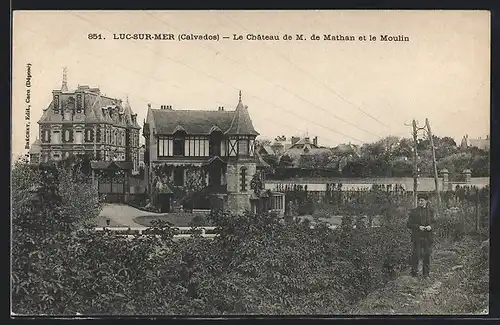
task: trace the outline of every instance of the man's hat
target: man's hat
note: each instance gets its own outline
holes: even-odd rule
[[[423,193],[419,193],[417,196],[418,199],[423,199],[428,200],[428,196],[429,197],[427,194]]]

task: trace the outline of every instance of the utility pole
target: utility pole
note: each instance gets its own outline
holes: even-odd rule
[[[418,180],[418,166],[417,161],[418,157],[417,148],[417,125],[416,120],[413,120],[412,124],[413,130],[413,134],[412,132],[414,142],[413,151],[413,201],[414,207],[417,207],[417,202]]]
[[[441,206],[441,200],[439,188],[439,183],[437,165],[436,159],[435,150],[436,149],[434,145],[433,136],[430,125],[429,121],[426,117],[426,126],[432,151],[433,165],[434,173],[435,189],[437,201],[437,210],[438,212]]]

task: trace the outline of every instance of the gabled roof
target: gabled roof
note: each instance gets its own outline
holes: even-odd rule
[[[222,130],[227,130],[230,126],[234,115],[234,111],[222,111],[180,110],[158,109],[151,109],[152,116],[154,121],[154,125],[158,134],[171,134],[175,133],[177,127],[182,127],[187,134],[210,134],[214,126],[215,126]]]
[[[265,145],[260,147],[263,151],[264,149],[265,154],[270,155],[274,155],[275,153],[274,149],[269,145]]]
[[[256,167],[259,168],[261,168],[274,172],[274,170],[263,158],[258,152],[255,152],[255,155],[257,159],[256,163]]]
[[[219,130],[223,133],[227,134],[244,135],[258,135],[253,126],[247,107],[243,105],[240,98],[238,105],[234,111],[185,110],[161,109],[149,109],[148,114],[151,113],[152,119],[152,125],[156,130],[156,134],[171,135],[177,131],[182,130],[189,134],[206,135]]]

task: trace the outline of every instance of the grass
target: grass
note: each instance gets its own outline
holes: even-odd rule
[[[415,278],[408,275],[407,271],[381,289],[371,293],[351,308],[350,314],[393,314],[405,315],[414,314],[439,315],[480,314],[488,305],[488,283],[489,277],[488,263],[481,254],[480,246],[481,242],[469,236],[457,242],[435,245],[431,262],[431,275],[429,279]]]
[[[178,227],[189,227],[190,221],[197,215],[190,213],[169,213],[168,215],[162,216],[140,216],[133,219],[133,221],[137,223],[146,227],[152,226],[151,222],[154,220],[160,220],[169,222]]]

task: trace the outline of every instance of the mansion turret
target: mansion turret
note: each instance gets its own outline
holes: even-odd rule
[[[74,90],[68,90],[66,78],[66,73],[64,73],[61,89],[52,90],[52,100],[38,122],[39,126],[39,137],[32,147],[31,153],[37,153],[31,156],[33,160],[43,162],[51,160],[60,160],[73,154],[89,154],[96,161],[125,161],[132,162],[132,170],[137,172],[139,168],[139,137],[140,127],[137,122],[137,115],[132,112],[128,99],[124,102],[120,99],[113,98],[102,95],[100,89],[87,86],[80,85]]]

